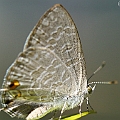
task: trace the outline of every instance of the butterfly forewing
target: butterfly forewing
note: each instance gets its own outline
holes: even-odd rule
[[[24,50],[32,46],[33,46],[37,45],[41,47],[45,47],[54,52],[59,58],[66,66],[72,73],[72,74],[76,81],[77,88],[82,90],[82,88],[80,88],[81,84],[85,83],[85,85],[87,85],[86,80],[86,73],[85,62],[83,53],[80,39],[75,25],[71,17],[64,7],[61,5],[57,4],[47,11],[41,18],[28,37],[24,47]],[[83,87],[84,89],[84,84]]]
[[[84,57],[82,49],[81,42],[79,38],[78,32],[74,23],[72,19],[66,10],[60,4],[56,4],[43,15],[37,24],[31,32],[27,39],[22,53],[20,53],[18,57],[8,70],[4,79],[3,88],[5,89],[9,89],[9,91],[4,91],[2,94],[2,104],[6,107],[8,103],[8,107],[5,111],[12,116],[25,117],[32,111],[36,108],[39,107],[40,110],[45,110],[38,116],[43,116],[43,113],[47,113],[53,107],[57,104],[57,108],[61,109],[64,103],[59,102],[66,96],[75,96],[79,90],[79,95],[84,90],[87,85],[86,74],[86,70]],[[22,106],[24,105],[28,106],[28,109],[25,113]],[[55,104],[56,100],[58,103]]]

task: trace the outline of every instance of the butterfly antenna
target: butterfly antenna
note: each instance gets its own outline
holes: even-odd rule
[[[87,80],[87,82],[99,71],[105,66],[105,61],[102,62],[102,63],[93,73]]]
[[[88,79],[87,82],[99,71],[105,66],[105,61],[102,62],[102,63],[93,73]],[[88,85],[93,84],[117,84],[119,82],[115,80],[114,81],[102,82],[94,82],[88,83]]]
[[[117,84],[119,82],[115,80],[114,81],[102,82],[93,82],[89,83],[89,85],[92,84],[110,84],[108,85],[113,84]]]

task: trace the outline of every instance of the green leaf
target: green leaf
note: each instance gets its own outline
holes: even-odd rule
[[[94,111],[88,111],[90,112],[86,111],[82,113],[81,112],[81,116],[80,114],[73,115],[69,117],[65,117],[61,119],[63,120],[76,120],[82,118],[82,117],[90,114],[97,113]]]

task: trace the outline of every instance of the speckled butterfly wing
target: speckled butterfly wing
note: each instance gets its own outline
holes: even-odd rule
[[[81,91],[84,89],[87,84],[86,77],[86,70],[85,61],[84,57],[81,43],[77,29],[74,23],[74,22],[69,14],[63,6],[59,4],[56,4],[43,15],[28,37],[24,47],[24,50],[28,49],[30,47],[36,47],[34,46],[44,47],[47,49],[48,49],[54,53],[66,67],[71,73],[76,82],[77,89],[81,89]],[[84,84],[86,85],[84,87],[83,83]],[[76,88],[72,88],[75,90]],[[70,86],[73,87],[75,86]],[[82,87],[83,86],[83,89]]]
[[[59,102],[64,98],[62,97],[75,95],[79,91],[83,91],[87,85],[86,75],[86,71],[84,57],[80,40],[78,34],[77,30],[73,21],[67,11],[60,5],[56,4],[44,14],[32,31],[28,37],[24,47],[23,52],[21,52],[17,58],[7,71],[5,78],[4,77],[3,89],[7,90],[2,92],[2,103],[5,111],[13,117],[23,117],[21,118],[28,117],[25,119],[32,119],[38,117],[40,118],[46,114],[53,109],[61,109],[63,106],[63,104]]]

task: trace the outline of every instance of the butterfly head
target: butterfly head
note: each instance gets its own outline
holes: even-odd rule
[[[96,83],[93,87],[89,85],[88,84],[87,90],[88,94],[92,94],[96,86]]]

